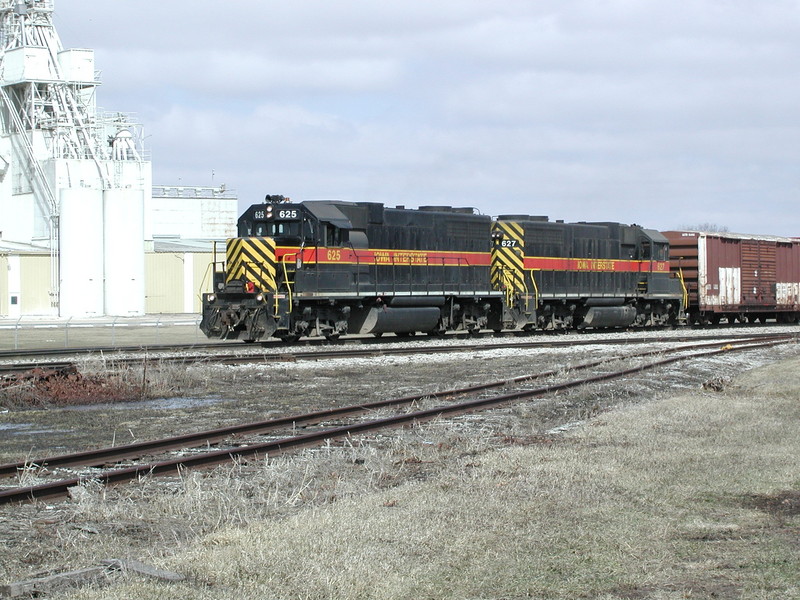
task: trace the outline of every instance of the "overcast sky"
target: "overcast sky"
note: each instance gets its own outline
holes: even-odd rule
[[[156,185],[226,185],[240,194],[240,208],[262,200],[265,194],[283,194],[295,200],[336,199],[416,206],[436,204],[472,206],[487,214],[545,214],[554,219],[634,222],[661,230],[710,222],[733,231],[800,236],[800,0],[695,0],[680,2],[633,0],[298,0],[55,0],[55,25],[66,48],[95,48],[96,68],[102,72],[97,104],[106,110],[132,113],[144,126]]]

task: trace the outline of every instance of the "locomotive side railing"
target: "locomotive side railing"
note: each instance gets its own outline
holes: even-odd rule
[[[287,258],[292,257],[293,261],[297,261],[298,253],[291,254],[285,254],[282,258],[281,263],[284,276],[284,283],[287,289],[288,308],[288,312],[291,313],[293,308],[293,286],[294,282],[290,280],[287,264]],[[275,298],[275,315],[278,315],[278,296],[276,293]]]

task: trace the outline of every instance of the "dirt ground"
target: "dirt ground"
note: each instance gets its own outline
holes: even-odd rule
[[[293,362],[246,366],[184,365],[116,370],[111,362],[96,358],[87,360],[80,368],[85,382],[103,381],[107,386],[89,386],[66,406],[45,403],[29,409],[4,408],[3,393],[0,389],[0,463],[15,462],[92,448],[124,444],[325,408],[433,392],[563,368],[562,378],[570,379],[569,366],[609,357],[609,370],[652,360],[620,361],[627,356],[659,347],[654,344],[613,349],[603,345],[529,350],[477,351],[470,353],[340,360],[326,359],[314,362]],[[668,369],[576,393],[535,403],[530,409],[537,419],[535,427],[542,431],[587,418],[631,397],[646,395],[648,390],[692,388],[715,378],[730,377],[741,364],[757,364],[761,359],[755,352],[720,362],[679,363]],[[121,395],[126,401],[103,401],[104,396]],[[93,395],[101,400],[84,405],[81,399]],[[67,380],[62,386],[75,391],[78,385]],[[139,401],[141,387],[149,398]]]
[[[487,453],[505,448],[546,445],[564,433],[596,422],[617,408],[651,404],[659,398],[687,392],[708,394],[713,389],[724,390],[738,374],[800,356],[797,344],[682,363],[617,382],[612,382],[447,422],[351,441],[348,453],[326,449],[308,451],[297,458],[270,462],[266,473],[246,464],[216,471],[210,478],[202,473],[99,491],[90,485],[65,502],[0,508],[0,537],[6,542],[0,552],[0,581],[12,581],[61,570],[85,567],[98,559],[120,555],[157,562],[180,553],[205,536],[256,521],[286,519],[309,507],[325,506],[375,491],[400,488],[410,482],[426,481],[447,465],[448,458],[473,456],[477,465]],[[180,396],[134,402],[26,410],[5,410],[0,421],[0,463],[100,446],[118,444],[326,407],[442,390],[488,380],[498,380],[615,355],[627,366],[641,361],[623,358],[643,348],[610,351],[605,345],[551,350],[478,352],[461,355],[443,354],[418,358],[389,358],[239,367],[195,366],[160,374]],[[272,496],[255,507],[240,498],[225,501],[222,490],[233,488],[260,498],[265,486]],[[171,496],[187,503],[187,489],[193,490],[192,507],[164,509]],[[608,596],[616,598],[674,597],[632,593]],[[797,384],[794,370],[786,374],[788,383]],[[438,454],[429,461],[419,447]],[[560,378],[575,378],[565,369]],[[352,465],[368,465],[371,469],[355,469]],[[718,593],[715,597],[745,597]],[[319,597],[311,592],[300,597]]]

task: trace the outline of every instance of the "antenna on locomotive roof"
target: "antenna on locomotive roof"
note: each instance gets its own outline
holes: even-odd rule
[[[282,195],[269,195],[269,194],[265,196],[264,203],[277,204],[282,203],[286,203],[291,202],[291,199]]]

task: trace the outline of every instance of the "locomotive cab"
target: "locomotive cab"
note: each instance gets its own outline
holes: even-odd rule
[[[242,338],[247,341],[273,336],[292,339],[313,329],[332,337],[347,329],[347,311],[309,309],[310,298],[326,293],[348,291],[357,275],[358,267],[343,260],[345,249],[366,245],[366,236],[360,231],[351,236],[352,222],[331,202],[309,202],[294,204],[281,196],[267,196],[267,202],[249,207],[237,221],[237,238],[227,240],[225,266],[221,271],[215,270],[215,293],[205,296],[201,328],[209,337]],[[301,301],[306,305],[300,310]]]
[[[277,245],[302,245],[315,243],[315,227],[313,222],[305,212],[301,205],[287,204],[266,204],[252,206],[238,219],[237,228],[239,237],[268,237],[274,239]]]

